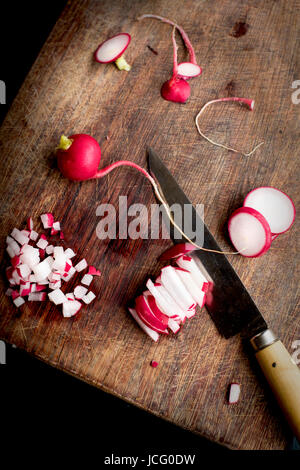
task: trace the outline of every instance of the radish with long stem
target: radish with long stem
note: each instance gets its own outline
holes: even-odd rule
[[[220,102],[239,102],[245,104],[252,111],[254,108],[254,100],[244,98],[234,97],[227,97],[225,98],[221,98],[209,101],[203,106],[197,115],[195,119],[195,123],[198,131],[201,136],[213,145],[218,146],[236,153],[240,153],[245,156],[249,156],[253,154],[264,142],[262,142],[257,145],[248,153],[244,153],[231,147],[225,145],[214,141],[205,135],[201,130],[198,122],[200,117],[204,112],[206,108],[212,104]]]
[[[147,18],[157,19],[174,27],[179,31],[185,44],[187,48],[189,53],[189,57],[190,61],[181,63],[178,66],[178,77],[186,79],[199,76],[202,72],[202,69],[197,63],[195,54],[194,49],[187,34],[181,26],[174,22],[168,19],[158,15],[148,14],[144,14],[137,19],[140,20]]]
[[[118,161],[98,171],[101,157],[101,150],[97,141],[92,137],[86,134],[75,134],[68,137],[63,135],[60,140],[60,144],[56,149],[56,153],[58,162],[58,166],[63,176],[71,180],[82,181],[100,178],[104,177],[113,170],[121,166],[129,166],[141,172],[150,182],[158,199],[166,210],[168,217],[172,224],[186,240],[196,248],[201,250],[223,254],[238,254],[231,252],[225,252],[203,248],[191,240],[186,235],[174,220],[169,207],[165,199],[161,190],[156,183],[153,177],[143,168],[131,161],[124,160]]]
[[[183,79],[178,77],[177,49],[177,46],[175,36],[175,26],[172,31],[173,53],[173,73],[171,78],[162,85],[161,92],[162,97],[166,100],[174,102],[182,103],[186,102],[190,95],[190,87],[187,81]]]

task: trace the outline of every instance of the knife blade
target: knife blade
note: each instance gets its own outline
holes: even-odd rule
[[[282,343],[268,327],[266,322],[238,275],[229,262],[225,255],[201,250],[195,250],[192,255],[205,270],[212,281],[212,288],[208,294],[205,306],[208,311],[220,334],[227,338],[240,333],[244,339],[248,339],[254,350],[256,358],[286,418],[299,441],[300,441],[300,371]],[[157,154],[150,148],[148,148],[148,157],[149,169],[169,207],[178,203],[182,209],[182,222],[181,227],[183,227],[185,205],[189,205],[190,225],[194,227],[202,226],[204,237],[203,248],[213,250],[222,251],[214,238],[187,197],[176,181]],[[179,243],[187,240],[182,236],[178,237],[178,231],[174,240],[174,230],[170,230],[174,242]]]

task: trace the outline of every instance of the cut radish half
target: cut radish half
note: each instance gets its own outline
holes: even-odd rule
[[[179,64],[178,65],[178,75],[180,78],[187,79],[193,78],[198,76],[202,74],[202,69],[199,65],[191,63],[192,62],[183,62]]]
[[[190,243],[180,243],[173,246],[167,250],[161,255],[160,254],[159,260],[162,261],[169,260],[173,258],[176,258],[183,255],[191,252],[197,249],[195,246]]]
[[[128,308],[130,309],[128,309],[130,313],[135,320],[144,331],[153,341],[157,342],[159,338],[159,334],[157,332],[150,328],[146,325],[144,323],[140,318],[137,313],[134,309]]]
[[[228,229],[230,238],[237,251],[239,251],[242,256],[249,257],[257,257],[263,255],[270,247],[272,239],[271,238],[271,233],[269,225],[265,218],[255,209],[247,207],[243,207],[236,210],[231,216],[228,223]]]
[[[240,385],[236,383],[231,383],[230,386],[228,400],[229,404],[233,404],[238,402],[240,394]]]
[[[131,40],[131,36],[127,33],[119,33],[100,44],[94,54],[95,60],[100,63],[107,63],[116,62],[117,67],[121,70],[129,71],[130,67],[122,56],[129,44]]]
[[[294,204],[290,197],[282,191],[272,187],[260,187],[251,191],[246,197],[244,201],[243,206],[252,208],[262,214],[269,224],[272,234],[278,234],[286,232],[290,228],[294,221],[296,212]]]

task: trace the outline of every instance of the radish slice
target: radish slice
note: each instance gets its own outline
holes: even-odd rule
[[[259,212],[252,208],[247,207],[243,207],[236,210],[231,216],[228,223],[228,229],[230,238],[237,251],[239,251],[242,256],[249,257],[257,257],[262,255],[270,248],[271,242],[271,233],[269,225],[265,218]]]
[[[205,298],[205,294],[203,290],[201,288],[194,280],[192,274],[188,271],[182,268],[178,267],[179,268],[175,268],[176,272],[196,303],[202,308],[204,306]]]
[[[290,228],[294,221],[296,212],[294,203],[289,196],[280,190],[272,187],[260,187],[251,191],[246,197],[242,206],[253,208],[262,214],[269,224],[272,234],[278,234],[286,232]]]
[[[169,260],[173,258],[177,258],[178,257],[196,250],[196,247],[190,243],[180,243],[173,246],[167,250],[161,255],[160,254],[159,260],[162,261]]]
[[[127,33],[119,33],[100,44],[94,54],[95,60],[100,63],[107,63],[116,62],[117,67],[121,70],[129,71],[130,67],[122,56],[129,44],[131,40],[131,36]]]
[[[150,278],[146,284],[146,285],[149,290],[154,297],[159,308],[164,314],[170,317],[178,316],[181,318],[184,314],[178,305],[163,286],[154,285]]]
[[[153,297],[149,291],[145,291],[143,294],[144,298],[145,297],[149,307],[154,316],[162,323],[166,326],[168,326],[169,317],[162,312],[157,305],[157,304],[154,297]]]
[[[176,259],[176,264],[180,267],[190,272],[197,286],[198,286],[203,290],[204,285],[207,284],[207,279],[202,272],[199,266],[193,258],[189,256],[185,255],[182,256]]]
[[[175,334],[180,330],[180,326],[174,319],[170,318],[169,318],[168,325],[169,329]]]
[[[157,318],[152,312],[146,299],[143,295],[141,295],[135,299],[135,309],[137,314],[144,323],[149,327],[155,331],[159,333],[168,333],[166,329],[166,325]]]
[[[179,64],[178,65],[178,77],[185,79],[188,79],[193,78],[198,76],[202,74],[202,69],[199,65],[191,63],[192,62],[183,62]]]
[[[232,383],[230,386],[229,395],[228,400],[229,404],[233,404],[238,402],[240,394],[240,385],[236,383]]]
[[[128,309],[130,313],[135,320],[144,331],[153,341],[157,342],[159,338],[159,334],[155,331],[150,328],[146,325],[144,323],[139,317],[136,311],[136,310],[130,308]]]
[[[183,310],[186,311],[195,307],[196,303],[188,291],[178,275],[174,267],[168,266],[161,270],[161,275],[162,285],[167,289],[169,293]]]

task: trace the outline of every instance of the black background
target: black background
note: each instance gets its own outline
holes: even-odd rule
[[[166,422],[36,360],[20,350],[7,346],[6,365],[0,365],[1,421],[1,439],[0,444],[2,459],[5,449],[14,463],[18,458],[23,462],[32,463],[38,461],[42,467],[53,458],[58,450],[70,458],[84,453],[87,461],[93,457],[95,468],[103,468],[103,458],[112,452],[116,455],[144,455],[149,452],[166,453],[197,453],[197,467],[206,467],[215,457],[232,458],[232,452],[207,440]],[[67,1],[46,0],[38,1],[1,3],[1,28],[0,32],[1,56],[1,70],[0,79],[6,83],[7,105],[0,105],[0,122],[2,121],[29,70]],[[204,456],[210,459],[206,464],[203,460]],[[233,460],[237,459],[236,452]]]

